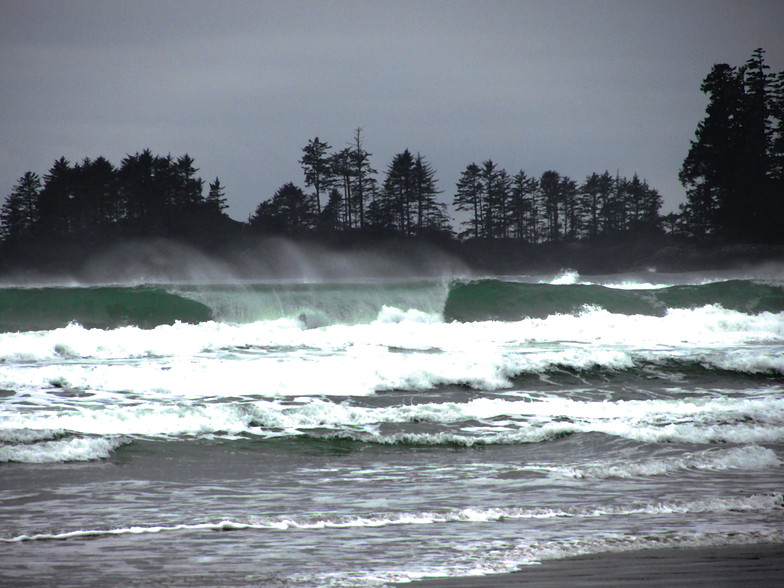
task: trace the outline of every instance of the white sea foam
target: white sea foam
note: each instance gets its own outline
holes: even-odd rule
[[[115,449],[128,442],[128,439],[116,438],[92,438],[78,437],[74,438],[48,441],[31,444],[13,445],[0,446],[0,462],[41,463],[84,461],[89,461],[108,458]]]
[[[158,437],[189,435],[203,436],[251,434],[265,436],[300,435],[349,437],[371,443],[451,444],[518,443],[536,442],[569,434],[594,432],[645,442],[678,441],[700,443],[727,442],[743,444],[775,442],[784,439],[784,396],[730,397],[694,396],[670,400],[600,401],[580,401],[558,397],[517,400],[478,398],[461,403],[429,403],[380,407],[366,407],[305,397],[292,401],[262,400],[237,400],[229,402],[182,402],[160,401],[119,405],[115,403],[62,410],[41,410],[24,414],[4,412],[0,438],[20,430],[37,431],[61,430],[83,435],[124,435]],[[444,428],[440,431],[421,433],[406,430],[411,423],[428,422]],[[381,425],[396,424],[399,430],[382,432]]]
[[[752,495],[743,497],[723,498],[709,497],[702,500],[676,502],[644,503],[624,505],[599,505],[557,508],[515,507],[471,507],[434,511],[388,512],[354,515],[249,516],[243,519],[230,519],[213,522],[185,523],[173,525],[142,525],[109,529],[84,529],[54,533],[46,533],[0,538],[0,542],[11,543],[27,541],[60,540],[82,537],[95,537],[125,534],[136,534],[202,530],[269,530],[273,531],[296,530],[315,530],[329,528],[374,527],[456,523],[479,523],[527,519],[623,517],[638,515],[655,515],[732,512],[766,512],[781,508],[781,496],[765,495]]]
[[[572,285],[580,283],[580,276],[578,272],[573,270],[567,270],[560,273],[560,274],[548,281],[542,281],[539,283],[547,283],[553,285]]]
[[[648,459],[643,461],[607,462],[580,466],[562,467],[545,467],[540,469],[548,469],[563,475],[578,478],[604,479],[609,478],[632,478],[672,474],[684,470],[718,471],[732,469],[761,469],[781,466],[781,461],[773,450],[754,445],[720,450],[710,450],[678,456],[672,456]]]
[[[298,347],[326,352],[334,352],[356,345],[396,346],[418,348],[425,347],[472,353],[475,349],[517,346],[526,347],[534,343],[580,342],[585,344],[620,345],[649,349],[655,346],[686,350],[698,347],[717,347],[721,349],[744,344],[780,344],[784,342],[784,313],[764,313],[749,315],[715,306],[707,306],[692,310],[672,309],[663,317],[616,315],[600,309],[588,309],[577,315],[555,315],[542,319],[527,319],[515,322],[442,323],[439,316],[418,311],[384,307],[375,322],[358,325],[337,325],[306,330],[300,320],[285,319],[240,325],[210,322],[194,325],[183,324],[165,325],[150,330],[128,327],[111,330],[88,329],[75,325],[50,331],[0,334],[0,359],[9,364],[36,362],[62,362],[77,359],[116,360],[157,357],[189,357],[240,348],[261,350],[277,346]]]

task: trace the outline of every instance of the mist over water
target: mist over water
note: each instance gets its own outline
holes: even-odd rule
[[[396,240],[354,250],[339,249],[308,242],[297,242],[282,238],[253,238],[217,255],[210,255],[185,244],[165,239],[141,240],[120,244],[87,260],[79,276],[80,283],[214,283],[281,280],[306,282],[382,278],[402,278],[467,274],[468,270],[463,262],[434,246],[404,250]]]
[[[250,254],[241,263],[258,263],[259,278],[243,278],[226,264],[177,246],[147,244],[144,263],[123,274],[122,250],[91,265],[98,273],[113,267],[126,283],[0,289],[0,471],[0,579],[19,586],[47,579],[60,585],[151,584],[163,578],[194,586],[377,586],[429,576],[503,573],[543,559],[630,549],[784,541],[781,491],[784,469],[784,279],[758,267],[758,280],[737,274],[636,274],[584,277],[573,271],[527,276],[471,277],[445,256],[414,263],[396,252],[379,251],[366,257],[279,242],[265,244],[266,251],[287,252],[286,272]]]

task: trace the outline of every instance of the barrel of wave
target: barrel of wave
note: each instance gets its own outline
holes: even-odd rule
[[[130,325],[146,328],[178,322],[197,323],[211,320],[214,314],[209,307],[197,301],[182,297],[159,288],[108,286],[104,287],[72,287],[12,288],[0,289],[0,332],[47,330],[62,327],[74,322],[88,328],[113,328]]]
[[[624,290],[593,284],[557,283],[524,283],[490,279],[452,283],[444,308],[444,320],[465,322],[491,320],[515,321],[524,318],[544,318],[556,314],[575,314],[587,307],[600,307],[615,314],[634,315],[664,316],[669,309],[678,308],[692,309],[712,305],[750,314],[784,312],[784,290],[779,286],[744,280],[734,280],[690,286],[675,286],[653,289]]]
[[[232,285],[219,285],[177,288],[177,293],[203,304],[212,310],[215,320],[233,323],[246,323],[286,318],[297,319],[308,328],[312,328],[337,324],[366,324],[381,318],[388,308],[417,311],[440,316],[449,287],[448,283],[434,280],[412,280],[406,281],[329,282],[303,283],[267,283]]]

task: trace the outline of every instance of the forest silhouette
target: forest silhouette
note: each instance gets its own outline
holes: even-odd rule
[[[75,269],[88,257],[119,242],[147,239],[172,239],[221,257],[266,237],[281,237],[338,248],[360,249],[384,242],[413,256],[422,244],[440,247],[481,271],[510,271],[556,265],[580,266],[593,271],[611,271],[637,264],[689,265],[682,252],[702,249],[715,257],[720,246],[727,256],[733,243],[760,244],[769,249],[754,248],[747,257],[780,255],[784,235],[784,72],[771,73],[759,48],[742,67],[716,63],[700,86],[709,102],[678,176],[688,196],[678,213],[661,214],[662,200],[659,192],[636,174],[629,178],[607,171],[592,173],[580,182],[552,169],[534,178],[521,169],[511,174],[491,160],[469,163],[461,174],[451,198],[442,198],[436,171],[424,155],[406,149],[394,156],[381,175],[374,167],[361,128],[356,129],[348,146],[338,150],[316,136],[301,151],[304,188],[288,181],[266,200],[261,201],[245,223],[228,218],[226,189],[218,177],[206,184],[190,155],[155,155],[148,149],[125,157],[117,166],[101,156],[72,163],[61,156],[43,177],[30,171],[21,176],[0,209],[0,267],[3,271]],[[459,214],[459,227],[448,213],[447,199]]]

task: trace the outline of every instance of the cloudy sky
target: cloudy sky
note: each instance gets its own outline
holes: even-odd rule
[[[62,154],[72,162],[102,154],[118,166],[124,155],[149,148],[157,154],[192,155],[205,181],[218,176],[227,188],[231,216],[241,221],[286,181],[303,182],[299,160],[303,146],[316,135],[338,149],[348,145],[355,128],[361,127],[375,167],[383,173],[393,155],[407,148],[423,155],[436,169],[444,199],[451,200],[458,177],[467,164],[492,159],[512,173],[522,169],[535,176],[551,168],[580,181],[592,171],[640,175],[664,195],[666,210],[674,209],[685,198],[676,176],[707,102],[698,86],[715,62],[743,65],[756,47],[763,47],[773,72],[784,70],[784,3],[780,0],[599,0],[379,1],[0,0],[0,197],[9,193],[18,178],[29,169],[43,175]]]

